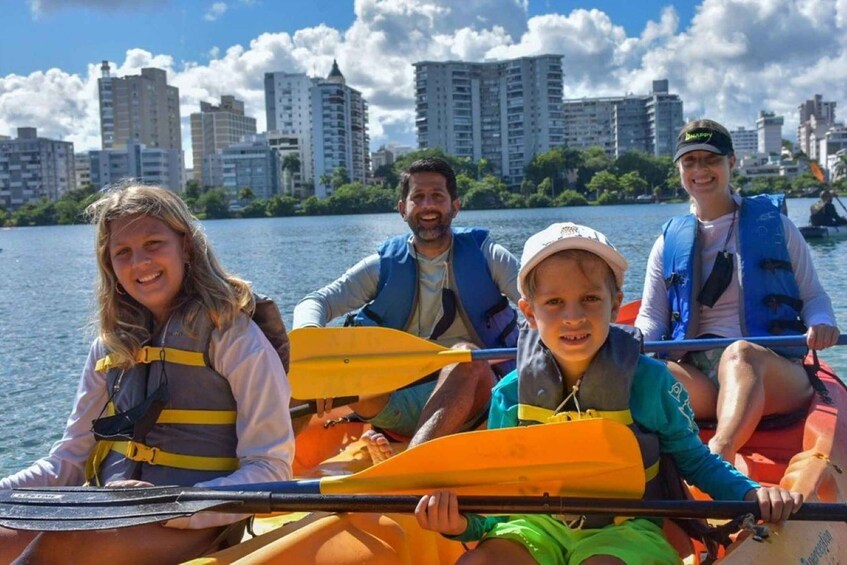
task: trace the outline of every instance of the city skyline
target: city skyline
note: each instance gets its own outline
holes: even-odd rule
[[[158,67],[168,72],[168,83],[180,88],[183,145],[190,160],[190,114],[198,111],[202,101],[214,102],[227,93],[245,101],[245,114],[256,118],[259,132],[266,129],[263,86],[264,72],[300,72],[324,77],[336,58],[350,86],[359,90],[369,104],[372,149],[388,142],[415,143],[414,62],[425,60],[485,61],[544,54],[563,54],[564,98],[648,94],[653,80],[667,78],[685,103],[685,117],[706,116],[720,120],[730,129],[754,127],[760,109],[785,116],[784,137],[794,138],[798,123],[797,106],[817,93],[845,108],[847,97],[847,4],[826,0],[812,6],[796,1],[719,0],[636,3],[597,1],[592,2],[480,0],[458,7],[447,1],[388,0],[326,1],[306,5],[250,0],[214,2],[66,0],[10,1],[0,47],[0,135],[14,135],[15,127],[36,126],[40,135],[74,142],[76,152],[100,148],[100,127],[96,83],[102,58],[111,61],[114,76],[137,75],[142,67]],[[77,48],[67,48],[82,29],[88,36]]]

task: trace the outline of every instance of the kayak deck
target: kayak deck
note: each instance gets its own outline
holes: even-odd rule
[[[396,514],[355,514],[302,513],[260,517],[256,521],[257,537],[198,560],[193,563],[313,563],[317,564],[392,563],[414,564],[454,563],[465,550],[461,544],[419,528],[413,516]],[[847,443],[835,439],[847,437],[847,389],[824,367],[819,376],[826,387],[826,394],[815,393],[806,418],[781,429],[757,431],[740,452],[735,464],[759,482],[779,485],[803,493],[807,501],[847,502]],[[840,548],[847,548],[847,523],[789,522],[762,543],[743,531],[719,562],[727,564],[744,564],[756,562],[839,563],[845,558]],[[370,465],[370,459],[360,437],[365,428],[362,423],[345,423],[325,427],[320,423],[314,423],[298,437],[295,471],[296,476],[322,476],[354,473]],[[669,520],[665,532],[687,563],[698,563],[702,546],[692,541]],[[713,432],[703,429],[700,436],[707,441]],[[691,489],[695,498],[709,498],[695,489]]]

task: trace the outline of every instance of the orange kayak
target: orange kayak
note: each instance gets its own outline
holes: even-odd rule
[[[413,516],[397,514],[356,514],[295,513],[261,517],[256,520],[257,537],[249,538],[237,545],[195,561],[199,563],[313,563],[317,564],[390,563],[414,564],[453,563],[466,549],[460,544],[419,528]],[[824,367],[818,374],[826,389],[816,393],[805,418],[780,429],[759,430],[740,452],[737,464],[758,481],[782,486],[803,493],[808,501],[847,503],[847,388]],[[768,563],[841,563],[847,558],[847,524],[834,522],[789,522],[763,542],[742,531],[718,562],[729,564]],[[359,438],[365,427],[359,423],[341,423],[329,426],[315,420],[297,439],[296,476],[309,477],[354,473],[370,465],[370,460]],[[699,563],[705,555],[703,547],[667,520],[666,533],[686,563]],[[705,441],[712,433],[705,429],[701,435]],[[694,497],[706,497],[694,489]]]

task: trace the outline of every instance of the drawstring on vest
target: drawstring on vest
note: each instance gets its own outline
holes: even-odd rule
[[[569,400],[572,398],[577,412],[581,417],[582,413],[579,404],[577,396],[582,379],[581,376],[573,386],[571,391],[557,407],[554,411],[554,414],[561,412]]]

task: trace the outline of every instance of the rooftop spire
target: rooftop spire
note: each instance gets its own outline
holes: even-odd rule
[[[326,80],[332,82],[336,82],[345,85],[346,81],[338,66],[337,62],[334,58],[332,68]]]

